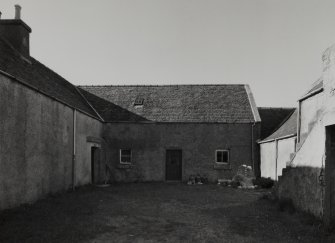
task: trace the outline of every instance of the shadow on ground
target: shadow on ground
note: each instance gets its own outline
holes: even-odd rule
[[[255,190],[249,191],[222,187],[215,185],[202,185],[190,186],[179,184],[149,183],[129,184],[116,185],[106,188],[87,187],[79,189],[75,192],[61,194],[39,201],[33,205],[5,211],[0,214],[0,242],[326,242],[326,238],[319,230],[318,225],[314,224],[303,215],[280,212],[276,205],[267,200],[259,199],[263,192]]]

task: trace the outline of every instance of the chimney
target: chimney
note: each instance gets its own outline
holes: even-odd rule
[[[15,19],[0,19],[0,37],[1,37],[5,39],[24,57],[29,59],[30,57],[29,44],[29,35],[31,32],[31,28],[25,23],[21,20],[21,6],[19,5],[15,5]]]
[[[21,6],[19,5],[15,5],[15,19],[21,19]]]

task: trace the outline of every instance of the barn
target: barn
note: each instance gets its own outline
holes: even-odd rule
[[[238,167],[243,164],[258,168],[259,154],[256,142],[260,135],[260,120],[253,96],[248,85],[164,85],[160,86],[81,86],[82,93],[104,119],[105,123],[103,134],[106,144],[106,162],[112,174],[112,179],[118,181],[185,181],[192,175],[200,175],[207,178],[213,182],[219,179],[229,179],[235,174]]]

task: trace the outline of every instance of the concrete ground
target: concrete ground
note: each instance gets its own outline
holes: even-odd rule
[[[235,189],[214,185],[203,185],[189,186],[181,184],[147,183],[143,184],[130,184],[114,185],[107,188],[87,187],[81,188],[76,191],[57,195],[40,201],[32,205],[5,211],[0,213],[0,242],[324,242],[328,239],[319,229],[318,223],[308,216],[297,213],[282,212],[274,202],[260,198],[264,191]]]

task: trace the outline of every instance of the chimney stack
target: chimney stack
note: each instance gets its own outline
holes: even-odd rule
[[[15,19],[21,19],[21,6],[17,4],[15,6]]]
[[[29,42],[29,36],[31,32],[31,28],[25,23],[21,20],[21,6],[19,5],[15,5],[15,18],[13,19],[0,19],[0,38],[4,38],[9,43],[24,57],[29,59],[30,57]]]

